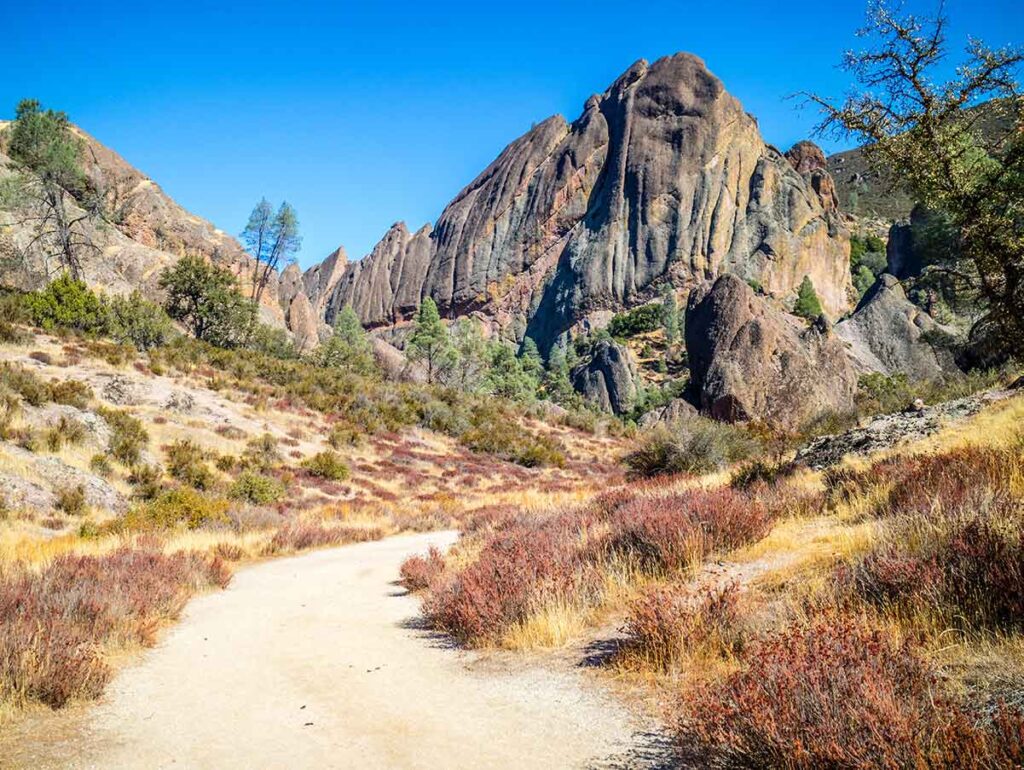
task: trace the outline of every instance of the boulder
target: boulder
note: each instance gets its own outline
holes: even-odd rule
[[[288,326],[292,331],[297,349],[304,354],[316,348],[320,341],[319,330],[319,321],[313,308],[304,291],[300,291],[294,297],[289,305],[287,318]]]
[[[716,419],[731,421],[757,421],[791,431],[823,412],[852,410],[857,378],[841,340],[815,326],[811,326],[775,307],[768,299],[756,295],[745,282],[729,274],[721,276],[709,289],[707,285],[691,293],[686,314],[686,344],[690,362],[692,396],[703,412]]]
[[[683,421],[698,414],[697,408],[684,399],[675,398],[665,405],[650,411],[642,416],[639,423],[641,428],[647,428]]]
[[[929,344],[926,337],[929,333],[940,335],[949,333],[926,313],[908,300],[900,282],[893,275],[883,274],[862,299],[853,315],[837,324],[834,330],[836,335],[848,343],[851,357],[855,367],[861,373],[877,372],[888,376],[903,373],[912,381],[935,380],[960,373],[950,352]]]
[[[113,404],[121,406],[136,405],[142,401],[146,394],[146,387],[141,383],[134,381],[125,375],[113,375],[103,388],[101,392],[103,398]]]
[[[410,363],[402,352],[397,348],[384,340],[375,337],[371,339],[373,356],[378,366],[389,380],[400,380],[414,382],[426,382],[427,376],[425,369],[421,365]]]
[[[628,349],[610,340],[603,340],[596,345],[590,360],[574,369],[572,373],[572,383],[575,389],[590,401],[604,410],[619,415],[627,413],[632,409],[636,396],[636,387],[633,367]]]

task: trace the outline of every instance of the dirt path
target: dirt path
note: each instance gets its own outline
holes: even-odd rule
[[[20,765],[35,767],[114,768],[487,768],[652,767],[664,762],[658,739],[577,670],[550,670],[501,655],[486,655],[453,649],[444,639],[416,628],[417,601],[393,583],[403,558],[432,544],[446,545],[455,539],[451,532],[399,537],[274,561],[240,571],[227,591],[194,600],[181,623],[138,664],[119,674],[100,705],[84,709],[59,728],[47,727],[48,740],[21,742]]]

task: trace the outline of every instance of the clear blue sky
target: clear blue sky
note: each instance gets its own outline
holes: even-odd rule
[[[276,202],[286,198],[297,208],[305,241],[299,260],[305,268],[342,243],[352,259],[363,256],[395,220],[405,220],[412,229],[436,219],[446,202],[486,166],[507,143],[552,113],[575,119],[589,94],[601,91],[634,61],[682,51],[697,53],[759,120],[765,139],[784,149],[809,133],[816,116],[784,98],[801,88],[840,95],[848,79],[834,67],[864,21],[862,0],[765,2],[761,0],[568,2],[414,2],[366,3],[252,2],[230,6],[214,0],[153,3],[55,2],[10,3],[3,13],[3,51],[0,55],[0,115],[10,117],[18,99],[29,96],[69,113],[73,120],[153,178],[183,206],[236,234],[261,194]],[[959,50],[969,32],[991,44],[1024,43],[1022,0],[948,0],[951,40]],[[928,11],[934,3],[909,0],[909,7]]]

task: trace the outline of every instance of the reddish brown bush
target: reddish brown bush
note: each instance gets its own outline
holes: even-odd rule
[[[765,638],[750,648],[746,667],[723,682],[684,696],[679,724],[680,745],[705,765],[763,768],[921,768],[1012,767],[1024,760],[1024,715],[1003,710],[992,724],[981,723],[943,691],[937,678],[912,644],[899,642],[861,619],[842,616],[821,617],[812,625]]]
[[[677,569],[697,562],[713,551],[735,548],[763,537],[770,527],[771,520],[767,510],[757,499],[728,488],[709,490],[695,489],[673,495],[640,497],[613,508],[609,516],[613,529],[611,548],[639,558],[650,569]]]
[[[855,565],[839,567],[837,583],[878,606],[906,607],[910,609],[927,608],[937,612],[959,625],[977,629],[1015,631],[1024,628],[1024,537],[1021,512],[1013,501],[992,502],[982,512],[928,518],[919,516],[893,523],[878,548]]]
[[[626,661],[637,658],[657,668],[667,668],[685,653],[700,650],[724,656],[738,652],[742,645],[742,636],[737,628],[738,612],[738,588],[733,584],[701,591],[684,586],[659,587],[647,592],[631,604],[625,628],[627,638],[621,650],[621,658]]]
[[[315,522],[292,521],[280,528],[263,550],[265,555],[272,555],[290,551],[299,551],[328,546],[367,541],[378,539],[384,534],[379,528],[361,527],[337,527],[329,528]]]
[[[160,624],[177,616],[191,594],[208,586],[226,586],[231,576],[223,562],[190,552],[168,556],[149,548],[125,548],[101,556],[63,555],[39,571],[18,569],[0,579],[0,701],[37,701],[58,708],[74,697],[96,698],[111,675],[101,656],[104,645],[151,644]]]
[[[434,626],[451,634],[461,641],[470,644],[497,638],[513,624],[524,619],[535,602],[545,596],[578,595],[593,585],[595,576],[592,566],[581,557],[581,534],[585,527],[584,515],[568,513],[540,522],[525,520],[510,522],[486,542],[476,561],[436,588],[424,603],[424,612]]]
[[[415,555],[405,560],[400,569],[401,583],[410,591],[418,591],[428,588],[443,572],[445,564],[443,556],[436,547],[431,546],[426,555]]]

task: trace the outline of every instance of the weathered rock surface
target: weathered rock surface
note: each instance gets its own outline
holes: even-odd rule
[[[834,180],[828,170],[828,165],[824,154],[820,147],[810,141],[804,140],[794,145],[785,155],[793,167],[805,180],[818,196],[819,201],[826,212],[836,213],[839,208],[839,201]]]
[[[382,371],[389,379],[416,382],[426,382],[428,376],[423,366],[410,363],[405,356],[398,348],[379,338],[371,338],[372,350],[375,361]]]
[[[324,261],[306,270],[302,275],[302,286],[318,317],[323,318],[327,304],[333,291],[344,274],[349,264],[344,247],[340,247],[329,255]]]
[[[685,400],[680,398],[674,398],[665,406],[649,411],[640,418],[640,427],[645,428],[672,423],[685,420],[698,414],[697,408]]]
[[[366,326],[383,328],[409,317],[424,296],[434,297],[445,316],[484,310],[508,336],[530,335],[543,347],[594,310],[623,308],[654,296],[659,282],[670,278],[680,288],[727,271],[759,282],[771,295],[790,296],[806,274],[811,277],[827,311],[837,316],[849,308],[848,236],[837,216],[823,205],[818,193],[780,152],[763,143],[754,120],[695,56],[680,54],[651,63],[636,62],[603,94],[589,98],[580,117],[571,124],[557,116],[545,120],[514,142],[446,207],[433,229],[426,227],[411,235],[403,225],[394,226],[368,257],[348,267],[326,304],[327,317],[350,302]],[[316,308],[319,296],[306,288]]]
[[[290,303],[287,316],[288,327],[292,330],[296,347],[301,353],[306,353],[316,348],[319,343],[319,321],[312,305],[304,292],[300,291],[293,298]]]
[[[908,409],[903,412],[877,416],[866,425],[839,434],[819,437],[797,452],[795,462],[819,470],[839,463],[847,454],[866,455],[930,436],[939,431],[945,425],[958,422],[979,412],[986,404],[1005,398],[1010,392],[991,391],[919,409]]]
[[[160,271],[186,254],[200,254],[237,275],[244,292],[251,289],[254,263],[237,241],[207,221],[187,211],[162,191],[156,183],[117,154],[75,126],[74,130],[84,142],[83,167],[90,186],[103,202],[103,217],[85,217],[80,224],[98,250],[82,251],[85,281],[107,293],[122,294],[138,289],[148,294],[158,293],[157,282]],[[45,282],[48,272],[42,256],[37,250],[28,249],[28,259],[4,275],[4,282],[24,288],[36,288]],[[280,325],[284,323],[282,308],[278,300],[278,275],[273,273],[261,301],[261,319]],[[34,237],[32,226],[15,224],[21,219],[17,213],[0,210],[0,224],[11,225],[10,237],[17,248],[26,249]],[[0,178],[13,173],[14,164],[3,152],[2,134],[6,123],[0,121]],[[74,216],[84,215],[85,211],[68,198],[67,203]]]
[[[577,367],[572,373],[572,382],[575,389],[601,409],[618,414],[625,414],[632,409],[636,396],[635,372],[628,349],[610,340],[603,340],[596,345],[590,361]]]
[[[900,283],[893,275],[883,274],[873,287],[865,294],[854,314],[836,325],[834,329],[836,335],[848,343],[855,367],[862,373],[875,372],[890,376],[900,373],[906,374],[911,381],[934,380],[959,373],[951,352],[934,347],[924,337],[929,333],[942,333],[943,329],[930,316],[908,300]]]
[[[702,411],[716,419],[732,421],[759,421],[791,430],[825,411],[843,411],[852,409],[857,378],[840,339],[815,327],[807,328],[802,321],[773,307],[767,299],[757,296],[742,280],[732,275],[723,275],[710,288],[702,287],[691,294],[686,313],[686,342],[691,368],[691,389]]]

